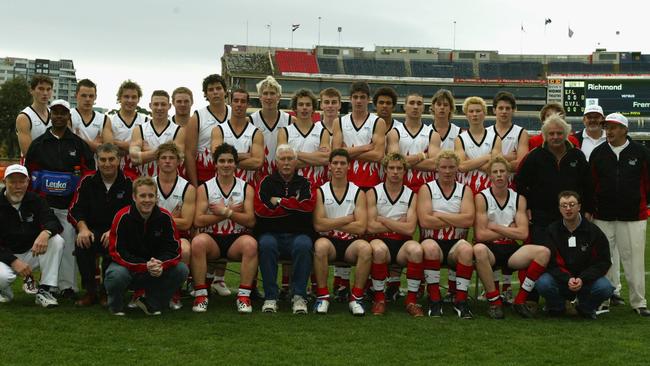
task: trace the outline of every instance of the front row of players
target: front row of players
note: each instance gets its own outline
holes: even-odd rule
[[[378,315],[385,312],[384,284],[391,264],[406,267],[408,290],[405,303],[407,312],[414,317],[423,316],[426,312],[416,301],[423,279],[426,285],[429,316],[441,316],[440,268],[445,265],[449,270],[449,292],[453,294],[453,308],[461,318],[472,318],[467,296],[474,264],[486,290],[489,317],[504,318],[501,298],[492,274],[496,268],[524,271],[525,279],[512,307],[522,317],[533,317],[525,305],[526,297],[552,260],[554,266],[545,276],[542,294],[552,302],[552,310],[559,312],[563,304],[562,296],[575,292],[579,300],[578,311],[589,317],[594,317],[595,306],[608,297],[612,287],[596,285],[608,268],[608,246],[593,244],[596,261],[585,257],[576,262],[573,248],[586,245],[578,228],[584,225],[579,215],[579,196],[570,192],[560,196],[560,205],[566,230],[559,229],[549,237],[562,237],[566,231],[568,244],[561,238],[547,246],[515,243],[529,237],[525,198],[508,187],[509,165],[503,157],[494,157],[489,164],[489,176],[492,186],[473,196],[470,188],[456,181],[460,158],[452,151],[442,151],[435,160],[439,178],[422,186],[417,194],[402,183],[408,166],[403,156],[392,152],[383,159],[386,181],[365,191],[347,180],[350,157],[344,149],[334,149],[329,158],[330,181],[317,188],[310,185],[308,180],[296,173],[297,154],[289,145],[281,144],[276,151],[277,170],[263,180],[256,191],[235,175],[239,155],[234,147],[223,143],[214,152],[215,176],[197,189],[176,173],[182,155],[174,143],[160,145],[156,154],[161,173],[155,178],[138,178],[132,185],[118,168],[118,152],[114,145],[104,144],[98,148],[99,173],[83,179],[70,211],[71,221],[78,229],[77,256],[89,263],[80,267],[89,304],[97,300],[91,258],[103,253],[108,307],[113,314],[123,315],[123,293],[128,288],[137,289],[141,295],[133,302],[148,314],[158,314],[165,306],[180,307],[174,295],[187,277],[189,263],[194,287],[194,312],[205,312],[208,306],[207,261],[225,258],[241,262],[241,278],[236,302],[239,313],[253,312],[250,297],[259,264],[265,291],[264,312],[274,312],[278,310],[277,265],[279,259],[290,259],[292,263],[293,313],[307,313],[307,281],[313,267],[317,285],[314,313],[327,313],[330,299],[327,283],[329,263],[344,263],[355,266],[355,282],[349,297],[349,310],[354,315],[365,315],[363,300],[367,279],[371,277],[373,300],[371,312]],[[0,284],[10,283],[15,275],[29,272],[13,262],[8,266],[0,263]],[[7,201],[23,192],[12,181],[18,179],[7,169]],[[475,246],[465,240],[467,228],[475,226]],[[418,222],[420,226],[422,243],[411,240]],[[46,270],[47,278],[41,284],[54,283],[55,271]],[[581,281],[580,272],[590,274],[589,284]],[[199,230],[189,242],[191,225]],[[52,227],[47,234],[54,238],[59,228]],[[38,264],[26,256],[27,267]]]

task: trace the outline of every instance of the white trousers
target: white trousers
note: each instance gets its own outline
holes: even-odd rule
[[[45,253],[34,257],[30,249],[26,253],[15,254],[18,259],[28,264],[32,270],[39,268],[41,269],[41,276],[40,283],[49,286],[56,287],[58,283],[59,269],[63,252],[64,242],[63,238],[59,235],[55,235],[48,240],[48,246]],[[10,286],[16,278],[17,273],[7,264],[0,262],[0,290]]]
[[[58,285],[58,290],[72,289],[76,292],[78,291],[77,280],[77,265],[74,256],[76,229],[67,221],[68,209],[59,209],[53,208],[54,213],[63,227],[63,231],[61,234],[64,240],[63,253],[59,270]]]
[[[647,306],[645,295],[645,267],[644,263],[646,232],[646,228],[647,224],[645,220],[639,221],[612,221],[594,220],[594,222],[605,234],[609,242],[611,253],[618,253],[624,272],[628,286],[630,306],[634,309]],[[619,266],[613,263],[608,272],[607,277],[615,288],[620,288],[621,284]]]

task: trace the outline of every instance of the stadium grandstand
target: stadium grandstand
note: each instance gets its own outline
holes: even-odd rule
[[[491,105],[491,100],[498,91],[509,91],[517,97],[518,110],[514,120],[530,131],[538,131],[540,126],[538,112],[545,103],[553,101],[564,105],[570,122],[578,129],[582,126],[581,117],[586,103],[598,103],[608,112],[622,112],[630,118],[630,131],[644,140],[650,139],[650,124],[646,128],[645,121],[650,122],[650,56],[635,52],[609,52],[601,48],[588,55],[516,55],[500,54],[496,51],[474,50],[454,50],[437,48],[377,46],[371,52],[359,47],[318,46],[308,49],[294,49],[241,45],[225,45],[222,60],[222,74],[232,86],[243,87],[252,94],[251,107],[260,108],[255,85],[267,75],[274,75],[284,88],[280,108],[288,108],[291,95],[302,87],[317,92],[328,87],[336,87],[343,95],[342,114],[349,111],[348,87],[352,81],[366,80],[373,90],[382,86],[392,86],[400,96],[395,116],[399,119],[404,98],[409,92],[417,92],[423,95],[427,104],[425,113],[429,115],[429,103],[433,94],[442,87],[451,90],[456,99],[454,123],[465,128],[467,124],[461,110],[463,100],[470,96],[481,96]],[[494,117],[488,117],[487,124],[493,123]]]

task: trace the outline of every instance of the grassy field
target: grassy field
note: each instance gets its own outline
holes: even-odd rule
[[[260,314],[261,303],[256,303],[254,314],[246,316],[236,314],[233,298],[212,298],[209,311],[203,314],[191,313],[191,299],[184,299],[185,307],[177,312],[168,311],[159,317],[147,317],[139,310],[128,311],[126,317],[115,317],[99,306],[80,309],[65,301],[56,309],[42,309],[33,303],[33,297],[24,294],[15,283],[16,299],[10,304],[0,304],[0,365],[46,365],[145,364],[149,365],[252,364],[277,365],[298,364],[425,364],[444,363],[450,365],[540,365],[559,364],[590,365],[644,365],[649,363],[650,320],[635,315],[628,306],[615,307],[596,321],[588,321],[575,317],[522,319],[508,309],[504,321],[493,321],[485,315],[486,303],[473,301],[474,320],[461,320],[446,306],[443,318],[411,318],[405,313],[401,304],[390,304],[388,313],[382,317],[353,318],[347,311],[347,304],[333,304],[327,316],[293,316],[290,311],[290,303],[282,303],[278,314]],[[236,286],[237,276],[228,272],[227,279],[231,288]],[[228,268],[237,269],[232,263]],[[622,296],[627,299],[625,288]]]

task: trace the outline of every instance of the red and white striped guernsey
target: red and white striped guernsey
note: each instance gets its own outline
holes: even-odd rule
[[[198,182],[205,182],[214,176],[214,164],[212,155],[210,151],[211,145],[211,137],[212,129],[218,125],[227,122],[233,114],[230,106],[226,104],[226,115],[223,120],[219,120],[208,108],[208,106],[202,108],[195,111],[198,124],[196,169]]]
[[[402,217],[406,217],[411,202],[415,195],[414,195],[412,190],[406,186],[402,186],[402,189],[395,201],[391,200],[384,183],[380,183],[373,188],[376,198],[376,206],[378,216],[385,217],[389,219],[399,221]],[[393,232],[377,234],[378,237],[400,240],[408,240],[413,238],[411,236],[407,236]]]
[[[459,136],[467,159],[472,159],[484,156],[490,154],[496,141],[497,136],[493,129],[485,129],[482,140],[477,142],[469,132],[469,130],[462,132]],[[469,186],[475,194],[490,186],[489,175],[477,168],[462,174],[461,182]]]
[[[247,183],[241,179],[235,177],[235,183],[229,192],[224,192],[219,185],[216,177],[213,178],[203,183],[206,189],[208,204],[224,203],[228,206],[243,203],[245,199]],[[247,228],[237,223],[230,219],[225,219],[209,227],[204,228],[199,231],[211,233],[214,235],[226,235],[247,232]]]
[[[170,120],[167,120],[167,125],[159,135],[155,130],[152,121],[139,126],[143,141],[146,141],[151,150],[155,150],[162,144],[168,142],[173,142],[177,135],[181,127]],[[158,169],[156,160],[152,161],[136,167],[140,176],[153,176],[158,174]]]
[[[359,191],[359,187],[350,181],[341,200],[338,200],[335,195],[331,186],[331,182],[327,182],[319,188],[322,196],[325,210],[325,214],[327,218],[335,218],[347,216],[353,214],[354,212]],[[332,238],[344,240],[351,240],[356,238],[356,235],[336,230],[332,230],[328,232],[322,232],[319,234]]]
[[[375,114],[369,113],[359,128],[356,127],[350,113],[340,118],[340,124],[344,145],[350,147],[370,144],[375,130],[378,118]],[[348,171],[348,180],[363,188],[370,188],[381,182],[380,173],[380,162],[370,162],[354,159],[352,159]]]
[[[462,201],[464,194],[464,185],[458,182],[454,182],[455,186],[449,197],[445,196],[436,179],[435,180],[426,184],[430,192],[433,212],[443,212],[457,214],[461,212]],[[461,239],[465,238],[467,234],[467,228],[462,228],[446,227],[439,229],[423,229],[422,234],[423,238],[440,239],[444,240]]]

